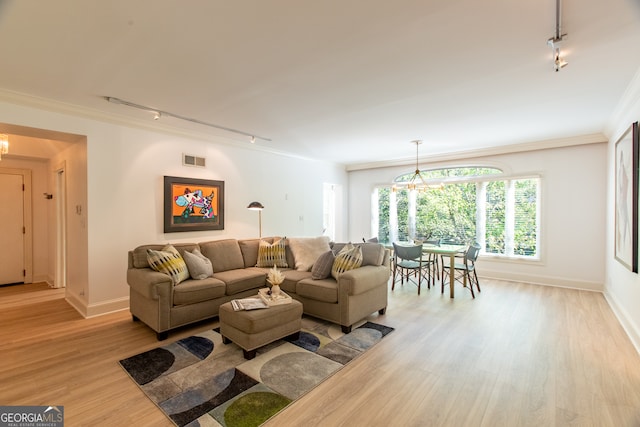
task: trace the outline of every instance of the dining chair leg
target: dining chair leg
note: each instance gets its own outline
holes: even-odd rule
[[[470,286],[468,286],[471,292],[472,296],[472,298],[475,298],[475,296],[473,288],[473,283],[471,280],[470,273],[467,269],[465,272],[465,278],[467,281],[469,285]]]
[[[397,268],[394,263],[393,273],[392,286],[392,291],[394,290],[396,281],[397,279]]]
[[[481,291],[479,284],[479,281],[476,272],[474,268],[473,272],[475,280],[475,283],[478,290],[478,292],[482,292]]]

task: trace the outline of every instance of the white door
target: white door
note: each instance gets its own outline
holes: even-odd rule
[[[22,175],[6,174],[0,173],[0,247],[3,253],[0,265],[0,284],[19,283],[24,282],[24,186]]]

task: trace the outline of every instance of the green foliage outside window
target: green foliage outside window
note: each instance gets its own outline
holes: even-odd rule
[[[395,193],[398,222],[397,226],[398,240],[419,239],[439,239],[456,241],[465,244],[484,240],[484,253],[504,254],[508,252],[506,237],[508,233],[512,234],[513,256],[537,256],[538,228],[537,208],[538,202],[538,179],[494,180],[501,171],[491,168],[455,168],[422,172],[429,182],[441,178],[446,184],[440,189],[432,189],[416,193],[416,229],[415,236],[409,236],[409,191],[401,186]],[[378,236],[382,242],[391,242],[391,236],[389,210],[392,188],[378,188],[379,212],[379,225]],[[477,192],[485,185],[483,206],[484,236],[477,236],[476,223],[478,217]],[[513,189],[513,196],[515,200],[512,205],[513,226],[507,231],[507,195],[508,186]],[[395,182],[407,182],[412,173],[398,178]],[[463,177],[453,183],[451,177]]]

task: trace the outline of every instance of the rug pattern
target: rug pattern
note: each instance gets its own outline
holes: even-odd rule
[[[303,327],[298,340],[280,340],[259,349],[255,358],[251,360],[244,359],[242,350],[234,344],[223,345],[221,335],[215,330],[210,330],[146,352],[118,361],[122,367],[147,395],[177,426],[200,427],[222,426],[227,427],[258,426],[292,402],[309,391],[349,362],[370,348],[391,332],[393,328],[367,321],[347,335],[342,333],[339,326],[315,319],[303,318]]]

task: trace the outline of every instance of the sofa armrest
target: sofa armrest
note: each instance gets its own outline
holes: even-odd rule
[[[173,284],[170,276],[166,274],[155,271],[149,268],[129,268],[127,271],[127,282],[131,288],[148,299],[158,299],[160,294],[171,295]]]
[[[348,295],[358,295],[380,286],[386,286],[390,275],[390,271],[388,266],[373,266],[369,265],[344,272],[339,276],[338,283],[339,293],[345,293]]]

